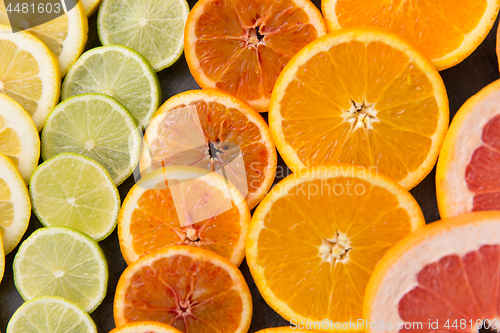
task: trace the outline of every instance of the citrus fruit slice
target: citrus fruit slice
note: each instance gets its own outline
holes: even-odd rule
[[[257,208],[252,218],[246,241],[246,259],[253,278],[262,296],[271,307],[287,320],[294,320],[304,324],[327,320],[334,323],[354,321],[362,317],[362,304],[366,285],[376,264],[388,249],[404,237],[425,224],[423,214],[414,198],[400,186],[388,178],[377,174],[376,170],[352,165],[335,165],[337,166],[303,169],[289,176],[275,186]]]
[[[500,106],[500,81],[496,81],[488,86],[472,97],[463,105],[454,117],[442,148],[437,167],[436,180],[436,188],[439,211],[442,218],[450,217],[473,211],[494,210],[500,210],[500,169],[499,165],[500,159]]]
[[[80,0],[82,3],[87,17],[90,17],[99,7],[101,0]]]
[[[161,91],[157,75],[145,58],[138,53],[126,47],[118,45],[110,45],[102,47],[98,47],[84,53],[69,71],[64,81],[61,94],[63,100],[75,95],[91,93],[99,93],[108,95],[116,99],[129,110],[139,126],[146,127],[149,121],[158,108],[161,97]]]
[[[290,324],[293,326],[280,327],[272,328],[268,328],[261,330],[260,330],[255,333],[291,333],[299,331],[307,331],[305,330],[299,329],[297,323],[294,325],[295,324]],[[320,323],[317,323],[316,326],[316,328],[320,329],[319,324]]]
[[[384,322],[384,327],[366,327],[366,332],[402,332],[417,331],[421,332],[452,331],[467,332],[478,331],[477,324],[482,324],[485,319],[490,320],[490,325],[499,328],[497,303],[500,260],[500,212],[475,212],[444,220],[429,225],[403,240],[390,250],[377,265],[367,288],[364,306],[364,314],[367,322]]]
[[[107,263],[102,250],[94,240],[85,234],[74,229],[60,226],[54,226],[39,229],[30,235],[21,245],[15,257],[13,265],[14,281],[17,289],[24,300],[29,300],[43,296],[60,296],[80,306],[87,312],[91,312],[101,303],[105,296],[107,287],[108,273]]]
[[[123,256],[128,264],[135,262],[143,255],[174,244],[200,247],[221,255],[238,267],[244,258],[244,243],[250,219],[250,211],[243,197],[238,190],[219,174],[192,167],[168,167],[152,172],[140,180],[129,192],[120,211],[118,226],[118,235]]]
[[[443,70],[451,67],[461,62],[471,54],[482,42],[486,38],[496,19],[500,6],[500,0],[481,0],[470,2],[463,0],[445,0],[437,2],[426,0],[415,2],[408,0],[399,1],[397,4],[389,2],[382,3],[374,0],[322,0],[322,9],[329,31],[356,26],[376,26],[390,29],[404,37],[420,50],[426,56],[433,61],[438,70]]]
[[[89,315],[78,306],[60,297],[41,297],[25,303],[20,307],[16,311],[8,323],[7,333],[24,333],[28,332],[33,333],[98,333],[95,324]]]
[[[73,228],[85,233],[97,241],[105,239],[114,229],[117,223],[120,206],[120,199],[118,191],[111,178],[104,168],[97,162],[82,155],[68,153],[64,153],[46,161],[35,170],[30,182],[30,193],[32,201],[33,209],[39,220],[44,226],[64,226]]]
[[[12,33],[10,29],[6,26],[0,25],[0,93],[4,93],[20,104],[28,113],[32,118],[38,130],[42,128],[45,119],[50,111],[57,103],[59,99],[60,89],[60,78],[58,60],[47,47],[47,46],[34,36],[26,32],[20,32]]]
[[[5,255],[3,247],[3,244],[4,243],[0,242],[0,284],[2,280],[4,275],[5,267]]]
[[[26,183],[28,183],[31,175],[37,166],[40,155],[40,141],[39,134],[31,118],[21,106],[7,95],[0,93],[0,153],[8,156],[17,168]]]
[[[166,323],[183,332],[216,332],[239,333],[248,331],[252,314],[252,302],[250,292],[242,274],[235,266],[222,257],[206,250],[189,246],[175,245],[146,255],[125,269],[118,283],[114,304],[114,317],[116,325],[120,326],[132,322],[150,320]]]
[[[261,201],[272,185],[276,173],[277,155],[267,124],[262,117],[245,103],[227,94],[214,90],[193,90],[176,95],[163,104],[154,117],[145,133],[140,162],[141,173],[147,172],[149,168],[156,169],[164,166],[177,165],[195,166],[219,173],[235,185],[246,198],[249,206],[253,208]]]
[[[47,45],[47,46],[58,59],[61,76],[65,75],[69,68],[78,58],[82,53],[86,44],[88,35],[88,22],[83,5],[77,0],[75,4],[69,11],[60,3],[42,3],[31,0],[24,3],[28,5],[26,12],[22,9],[9,17],[3,2],[0,5],[0,24],[16,28],[21,28],[31,33]],[[65,13],[56,17],[56,12]],[[44,9],[39,9],[41,4]],[[43,5],[50,4],[50,7]]]
[[[3,238],[3,247],[5,254],[9,254],[18,244],[26,231],[28,226],[31,214],[31,204],[27,188],[25,183],[15,166],[9,158],[0,153],[0,234]]]
[[[116,185],[120,184],[132,174],[139,161],[141,140],[141,133],[129,111],[111,97],[99,94],[85,94],[69,98],[54,108],[48,117],[42,135],[42,156],[44,161],[64,152],[71,152],[81,154],[91,158],[100,163],[111,176]]]
[[[168,325],[162,323],[150,321],[143,322],[136,322],[125,325],[114,329],[109,333],[181,333],[180,331]]]
[[[405,41],[387,31],[375,28],[351,28],[332,33],[308,45],[292,59],[282,73],[273,92],[269,116],[270,129],[277,147],[286,164],[293,169],[338,163],[347,163],[366,166],[374,166],[407,189],[413,188],[431,171],[436,161],[449,121],[448,101],[444,84],[434,66]]]
[[[217,88],[228,92],[247,102],[259,111],[268,111],[269,102],[276,79],[287,62],[302,48],[315,39],[326,33],[326,26],[319,10],[308,0],[285,0],[281,1],[263,0],[201,0],[196,3],[188,17],[185,32],[185,55],[191,72],[198,84],[203,88]]]
[[[182,54],[184,47],[184,29],[189,11],[188,3],[184,0],[151,0],[147,1],[139,0],[103,0],[99,11],[98,22],[98,34],[103,45],[115,44],[128,46],[146,57],[155,70],[159,71],[173,64]]]

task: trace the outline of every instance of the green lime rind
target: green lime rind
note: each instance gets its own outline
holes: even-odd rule
[[[68,98],[54,108],[47,118],[41,136],[42,147],[41,154],[43,159],[47,160],[61,153],[71,152],[84,155],[97,161],[103,165],[117,186],[124,182],[134,171],[139,162],[142,139],[142,134],[130,112],[114,98],[101,94],[83,94]],[[73,103],[103,102],[111,107],[113,111],[117,112],[116,121],[124,123],[109,127],[103,119],[94,119],[95,124],[89,125],[89,114],[98,112],[97,108],[89,108],[85,110],[87,118],[75,122],[75,118],[80,115],[70,108]],[[130,156],[123,163],[117,164],[117,157],[105,155],[111,153],[115,154],[119,153],[116,149],[117,141],[117,135],[108,135],[112,128],[116,133],[125,131],[126,127],[126,137],[121,144],[125,149],[120,152]],[[95,146],[91,152],[86,145],[88,141],[101,143]],[[59,122],[54,130],[53,122]],[[106,139],[101,142],[99,135]],[[103,154],[109,158],[103,158]],[[61,129],[62,125],[66,128]],[[64,130],[66,133],[60,132]]]
[[[97,20],[98,35],[102,45],[118,44],[132,48],[146,57],[157,72],[171,66],[181,57],[184,49],[184,29],[189,12],[189,5],[186,0],[154,0],[149,2],[141,0],[103,0],[100,7]]]
[[[18,308],[9,321],[6,331],[8,333],[13,333],[36,332],[32,330],[37,329],[37,332],[44,333],[49,331],[49,327],[52,328],[51,333],[97,333],[97,329],[94,322],[87,312],[77,305],[61,297],[51,296],[44,296],[26,302]],[[51,312],[45,307],[41,312],[39,308],[49,304]],[[49,315],[54,316],[50,323],[48,323],[49,319]],[[47,329],[43,331],[39,331],[40,327]],[[37,325],[32,325],[33,321]],[[75,322],[78,317],[79,321]],[[74,322],[70,321],[75,318]],[[37,314],[44,314],[39,316]]]
[[[13,266],[14,281],[16,288],[23,299],[29,301],[42,296],[54,296],[61,297],[76,304],[88,313],[92,313],[102,302],[107,293],[108,273],[108,265],[104,254],[98,243],[89,236],[75,229],[61,226],[52,226],[38,229],[29,236],[21,245],[14,259]],[[26,290],[26,284],[41,289],[31,294]],[[74,282],[86,278],[79,285],[88,290],[76,289]],[[60,235],[69,237],[73,239],[73,243],[69,246]],[[68,297],[69,289],[74,289],[79,297]],[[91,288],[97,289],[94,296],[84,294]],[[86,266],[80,270],[81,275],[76,275],[75,269],[82,265]],[[79,242],[85,246],[74,249],[76,242]],[[55,290],[57,285],[65,291],[59,293]],[[67,275],[73,278],[73,284],[69,284]],[[90,251],[92,258],[83,256]],[[96,273],[94,279],[88,278],[92,273]],[[71,261],[70,255],[74,256],[73,261],[77,261],[78,265]],[[88,304],[83,305],[84,299],[88,299]],[[99,281],[96,287],[94,280]],[[49,282],[44,284],[44,280]]]
[[[39,166],[31,176],[29,187],[29,192],[34,213],[45,227],[60,226],[69,227],[82,232],[86,234],[98,242],[103,240],[109,236],[117,226],[121,202],[118,190],[111,177],[102,165],[87,156],[73,153],[62,153],[46,161]],[[44,170],[48,168],[53,178],[57,174],[65,175],[64,171],[58,170],[54,167],[54,163],[65,159],[70,159],[77,160],[83,164],[89,166],[96,171],[95,178],[99,177],[99,184],[107,183],[105,187],[112,192],[112,196],[108,196],[108,199],[112,200],[113,208],[111,211],[111,218],[104,222],[108,222],[107,227],[100,232],[96,232],[91,230],[85,230],[81,227],[75,226],[77,219],[68,218],[66,222],[74,223],[70,225],[64,224],[62,221],[50,219],[46,214],[51,214],[55,211],[58,211],[57,217],[65,216],[61,210],[63,207],[60,202],[70,198],[57,198],[49,193],[47,196],[51,201],[58,200],[56,207],[43,207],[43,202],[40,202],[39,197],[40,191],[45,191],[47,188],[37,189],[37,179]],[[84,175],[80,174],[75,185],[70,181],[61,182],[61,179],[56,179],[58,184],[42,184],[42,186],[50,185],[50,190],[59,187],[64,193],[63,183],[66,187],[73,184],[75,188],[80,187],[79,183]],[[98,207],[85,206],[86,214],[77,209],[78,214],[83,220],[94,219],[91,223],[95,221],[96,217],[88,214],[91,209],[98,210],[102,208]],[[103,191],[99,191],[100,198],[102,202]],[[90,175],[87,173],[84,180],[88,181]],[[92,191],[83,195],[91,195]],[[77,192],[75,190],[73,195]]]
[[[140,128],[145,129],[159,106],[161,99],[161,88],[157,74],[149,62],[144,56],[130,48],[122,45],[107,45],[91,49],[84,53],[69,70],[62,85],[61,99],[65,100],[73,96],[92,93],[104,94],[114,98],[130,111]]]

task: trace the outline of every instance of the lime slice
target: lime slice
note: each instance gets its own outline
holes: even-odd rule
[[[181,55],[183,51],[184,36],[184,28],[189,12],[189,7],[186,0],[103,0],[98,15],[98,34],[103,45],[116,44],[128,46],[145,56],[157,72],[173,64]]]
[[[96,325],[88,314],[76,305],[60,297],[41,297],[25,303],[19,307],[10,320],[7,327],[7,333],[79,333],[97,333]]]
[[[42,135],[42,158],[47,160],[63,152],[71,152],[84,155],[93,159],[100,163],[111,176],[116,185],[120,184],[132,174],[138,163],[141,141],[141,133],[130,113],[118,102],[108,96],[97,94],[87,94],[70,98],[55,107],[47,118]]]
[[[24,300],[30,300],[43,296],[60,296],[76,304],[89,313],[93,311],[104,299],[106,292],[108,276],[108,269],[104,254],[98,244],[90,237],[74,229],[58,226],[41,228],[36,231],[22,243],[13,263],[14,281],[17,289]]]
[[[84,53],[70,69],[64,81],[61,94],[63,100],[76,95],[88,93],[99,93],[108,95],[116,99],[127,108],[141,127],[145,128],[158,108],[161,97],[160,87],[157,75],[147,60],[143,56],[131,49],[120,45],[107,45],[109,46],[98,47]]]
[[[65,153],[56,156],[39,166],[34,173],[30,182],[30,192],[34,211],[43,225],[48,226],[64,226],[73,228],[83,232],[98,241],[103,240],[113,231],[116,225],[120,207],[120,200],[118,191],[111,178],[104,168],[97,162],[84,156],[70,153]]]

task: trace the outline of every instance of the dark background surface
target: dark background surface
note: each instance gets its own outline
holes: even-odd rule
[[[473,54],[460,64],[441,73],[446,86],[450,102],[451,118],[466,100],[490,83],[500,78],[497,59],[495,51],[498,20],[485,40]],[[120,251],[116,229],[107,239],[99,243],[105,253],[109,267],[109,274],[108,291],[106,297],[102,303],[91,315],[97,326],[99,333],[106,333],[114,328],[113,311],[113,302],[116,286],[119,278],[126,266]],[[183,55],[174,65],[158,73],[163,95],[163,101],[178,93],[188,90],[199,88],[189,71]],[[255,332],[264,328],[289,325],[286,321],[266,304],[256,288],[245,261],[239,266],[249,285],[253,297],[254,311],[250,332]],[[13,261],[17,248],[6,257],[6,268],[4,277],[0,285],[0,331],[4,332],[10,318],[15,311],[23,302],[14,285],[12,267]],[[428,177],[415,188],[411,192],[422,208],[427,224],[439,220],[435,191],[435,168]],[[89,37],[86,50],[102,45],[98,38],[96,25],[97,13],[89,18]],[[122,202],[135,181],[132,176],[119,187]],[[33,231],[42,226],[32,213],[30,224],[23,240],[27,238]],[[320,0],[313,0],[316,6],[320,7]],[[196,1],[190,0],[189,4],[191,9]],[[286,167],[280,157],[279,165]]]

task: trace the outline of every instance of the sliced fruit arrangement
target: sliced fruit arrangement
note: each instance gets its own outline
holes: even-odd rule
[[[154,117],[146,131],[141,154],[140,169],[143,174],[149,172],[149,168],[156,169],[164,166],[179,165],[195,166],[219,173],[235,185],[246,197],[249,207],[253,208],[261,201],[272,185],[276,173],[277,155],[267,124],[261,116],[244,102],[223,92],[212,90],[193,90],[176,95],[163,104]]]
[[[9,322],[7,329],[7,333],[24,333],[28,332],[37,333],[97,333],[97,329],[94,322],[88,314],[78,306],[71,302],[59,297],[40,297],[25,303],[20,307],[16,311]]]
[[[92,312],[102,301],[106,293],[108,276],[108,268],[104,254],[98,244],[89,236],[74,229],[60,226],[54,226],[39,229],[30,235],[21,245],[15,257],[13,265],[15,286],[24,300],[30,300],[43,296],[57,296],[62,297],[76,304],[88,312]]]
[[[116,44],[130,47],[146,57],[157,72],[173,64],[182,54],[184,47],[184,29],[189,11],[187,0],[103,0],[99,11],[98,22],[98,29],[99,37],[103,45]]]
[[[500,106],[500,81],[496,81],[486,87],[477,94],[469,99],[460,109],[454,117],[442,148],[437,168],[436,179],[436,189],[439,212],[443,218],[450,217],[473,211],[500,210]]]
[[[3,249],[5,254],[9,254],[18,244],[26,231],[28,226],[31,214],[31,204],[27,188],[23,179],[12,162],[11,159],[0,153],[0,233],[3,238]]]
[[[139,161],[141,134],[132,116],[127,109],[114,99],[108,96],[100,94],[85,94],[69,98],[55,107],[48,117],[42,135],[42,157],[46,160],[65,152],[70,152],[84,155],[93,159],[100,163],[111,176],[115,184],[119,185],[132,174]]]
[[[212,251],[224,257],[237,266],[241,263],[244,257],[244,243],[250,219],[250,211],[244,198],[237,189],[219,174],[194,167],[169,167],[152,172],[140,180],[129,192],[121,209],[118,226],[118,235],[123,256],[129,265],[137,260],[143,255],[175,244],[199,247]]]
[[[180,331],[168,325],[158,322],[148,321],[143,322],[136,322],[125,325],[115,329],[109,333],[181,333]]]
[[[38,39],[29,33],[25,32],[19,32],[13,33],[9,27],[0,24],[0,93],[4,93],[20,104],[28,113],[32,118],[38,130],[42,128],[46,117],[59,100],[60,88],[60,78],[58,61],[49,48]]]
[[[326,319],[334,323],[354,321],[362,317],[363,298],[368,281],[376,264],[391,246],[425,224],[423,214],[414,198],[397,183],[371,169],[349,165],[304,169],[289,176],[275,186],[258,207],[253,215],[246,242],[246,259],[253,278],[262,296],[271,307],[287,320],[295,320],[302,323],[311,323]]]
[[[56,6],[51,4],[50,11],[44,7],[43,11],[39,10],[39,4],[45,4],[38,1],[29,0],[25,2],[28,6],[26,12],[22,9],[9,17],[3,2],[0,5],[0,24],[15,28],[20,28],[31,33],[47,45],[47,46],[59,60],[61,77],[65,75],[70,67],[78,58],[82,53],[86,44],[88,35],[88,22],[83,5],[78,0],[72,9],[68,11],[60,3]],[[56,16],[55,11],[62,11],[63,15]]]
[[[46,226],[64,226],[73,228],[85,233],[97,241],[105,239],[114,229],[117,223],[120,206],[120,199],[118,191],[111,178],[104,168],[97,162],[82,155],[70,153],[65,153],[48,160],[38,167],[30,180],[30,193],[34,211],[41,223]]]
[[[115,296],[114,307],[114,314],[115,324],[119,327],[131,322],[152,320],[168,324],[183,332],[222,332],[233,333],[248,332],[252,314],[252,302],[250,292],[243,276],[237,268],[224,258],[209,251],[195,247],[175,245],[152,253],[143,257],[126,269],[119,280]]]
[[[203,88],[217,88],[228,92],[247,102],[259,111],[268,111],[270,98],[276,79],[287,62],[302,48],[312,41],[326,33],[326,26],[319,10],[308,0],[235,0],[199,0],[189,14],[185,31],[185,55],[191,72],[198,84]]]
[[[269,116],[271,134],[282,157],[289,167],[295,170],[302,168],[335,163],[349,163],[366,166],[374,166],[407,189],[411,189],[424,179],[434,166],[448,126],[449,116],[448,99],[443,81],[433,65],[404,40],[385,30],[371,27],[344,29],[330,34],[313,42],[299,52],[288,64],[280,76],[273,92]]]
[[[99,8],[100,0],[80,0],[82,3],[87,17],[89,17]]]
[[[0,242],[0,283],[2,280],[4,275],[5,269],[5,255],[3,247],[3,242]]]
[[[105,94],[116,99],[129,110],[139,126],[145,128],[158,108],[161,97],[161,91],[157,75],[149,63],[143,56],[131,49],[120,45],[107,45],[109,46],[98,47],[85,52],[71,68],[66,76],[62,88],[61,96],[63,100],[76,95],[91,93]]]
[[[456,331],[469,332],[478,330],[477,325],[482,325],[484,320],[490,320],[490,325],[494,325],[498,328],[498,314],[497,306],[500,259],[500,212],[477,212],[463,215],[431,224],[404,239],[390,250],[378,264],[370,280],[365,297],[364,316],[368,322],[385,322],[385,326],[375,330],[367,326],[367,332],[402,332],[397,325],[406,325],[407,331],[414,325],[419,325],[418,331],[424,332],[441,331]]]
[[[10,158],[27,184],[31,176],[38,164],[40,153],[40,139],[37,129],[28,113],[22,107],[22,106],[5,94],[0,93],[0,152]]]
[[[451,67],[461,62],[473,52],[487,36],[495,21],[500,7],[500,0],[480,0],[471,2],[464,0],[444,0],[437,2],[429,0],[415,2],[408,0],[399,1],[398,3],[369,0],[322,0],[322,9],[329,31],[356,26],[376,26],[390,29],[394,32],[402,35],[432,60],[438,70],[443,70]]]

